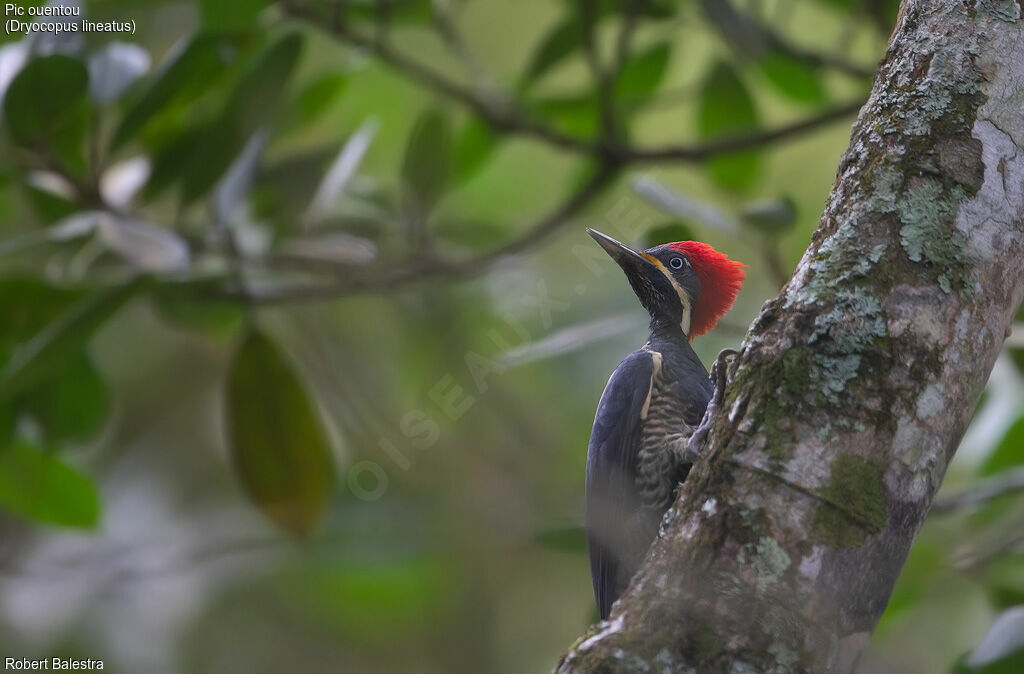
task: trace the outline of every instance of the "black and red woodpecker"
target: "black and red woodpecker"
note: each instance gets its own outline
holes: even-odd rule
[[[611,375],[599,403],[590,440],[587,459],[585,513],[589,557],[595,596],[602,620],[607,618],[612,606],[639,567],[674,496],[676,486],[686,478],[694,456],[688,444],[714,393],[714,386],[706,369],[689,344],[692,339],[711,330],[734,302],[745,275],[742,265],[703,243],[688,241],[665,244],[638,252],[601,233],[590,229],[586,230],[621,267],[640,302],[650,314],[650,333],[647,343],[626,357]]]

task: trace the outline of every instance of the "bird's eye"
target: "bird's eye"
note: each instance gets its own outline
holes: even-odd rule
[[[680,257],[673,257],[670,261],[670,265],[672,268],[677,270],[682,268],[685,263],[684,259]]]

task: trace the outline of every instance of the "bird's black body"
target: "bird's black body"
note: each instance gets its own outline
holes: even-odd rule
[[[628,356],[612,374],[599,404],[588,448],[586,510],[590,563],[595,596],[602,619],[607,617],[613,603],[638,568],[672,500],[675,487],[685,478],[690,466],[684,454],[689,437],[703,415],[714,390],[709,375],[683,335],[660,335],[654,332],[646,345]]]
[[[692,262],[680,249],[664,245],[638,253],[599,233],[589,232],[624,270],[638,298],[651,315],[651,331],[648,343],[625,358],[611,375],[598,406],[589,445],[586,472],[586,528],[594,592],[601,618],[607,618],[612,606],[642,562],[679,485],[687,477],[694,455],[688,443],[715,392],[710,376],[689,344],[692,317],[702,286]]]

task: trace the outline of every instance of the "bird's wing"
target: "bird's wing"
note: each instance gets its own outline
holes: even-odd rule
[[[658,355],[646,350],[638,350],[625,359],[612,374],[602,396],[595,419],[588,449],[585,504],[588,547],[594,592],[601,618],[606,619],[620,590],[622,569],[633,566],[630,560],[636,556],[635,527],[634,518],[640,506],[635,480],[636,461],[640,444],[641,417],[649,400]]]

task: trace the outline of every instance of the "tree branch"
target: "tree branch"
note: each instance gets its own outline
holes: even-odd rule
[[[465,42],[452,14],[449,0],[432,0],[435,23],[439,34],[454,56],[461,62],[468,73],[473,79],[478,89],[488,91],[494,91],[493,81],[479,60]]]
[[[504,97],[487,98],[398,50],[387,43],[364,35],[346,23],[333,18],[323,18],[310,9],[293,2],[283,4],[285,11],[291,16],[309,21],[327,29],[337,38],[351,45],[371,51],[375,56],[414,82],[465,106],[490,125],[503,131],[535,138],[555,148],[621,163],[634,163],[670,161],[691,162],[703,161],[718,155],[734,153],[797,136],[848,116],[859,108],[861,101],[851,102],[813,114],[804,119],[754,133],[719,138],[709,141],[654,148],[647,148],[624,145],[615,138],[602,136],[596,139],[576,137],[530,117]]]
[[[974,487],[936,500],[931,509],[932,514],[949,514],[977,507],[995,499],[1017,492],[1024,492],[1024,468],[1020,468],[989,479]]]
[[[648,0],[629,0],[624,8],[620,27],[616,39],[612,64],[609,70],[612,81],[617,79],[628,57],[640,12],[645,8]]]
[[[1024,291],[1024,136],[1018,96],[1024,84],[1024,24],[1018,4],[936,0],[907,0],[870,97],[861,112],[817,232],[783,293],[763,307],[734,363],[722,405],[714,415],[702,458],[694,465],[640,571],[607,620],[592,627],[558,663],[557,674],[649,672],[852,672],[879,618],[998,355]]]
[[[738,11],[728,0],[701,0],[701,6],[706,16],[726,43],[734,50],[747,57],[760,60],[770,48],[813,67],[831,69],[859,79],[869,79],[874,73],[874,69],[851,62],[839,55],[823,53],[793,44],[774,30],[760,23],[748,14]]]
[[[331,265],[323,267],[335,272],[338,278],[331,282],[315,284],[303,283],[296,285],[261,290],[251,287],[244,290],[236,287],[218,292],[207,298],[242,300],[256,304],[277,304],[327,300],[367,291],[388,292],[398,290],[414,282],[434,278],[464,278],[480,273],[501,260],[520,253],[552,235],[567,223],[609,185],[620,170],[615,163],[607,163],[600,166],[590,178],[567,199],[543,216],[516,238],[495,249],[468,258],[456,259],[419,255],[403,263],[375,265],[372,269],[350,265]]]
[[[323,18],[309,8],[292,1],[283,5],[286,12],[293,17],[303,19],[326,29],[336,38],[354,46],[370,51],[378,58],[414,82],[467,107],[482,119],[501,130],[535,137],[554,147],[590,154],[594,148],[587,140],[574,137],[531,119],[515,109],[506,101],[484,98],[471,89],[449,78],[427,65],[407,55],[388,44],[364,35],[346,23],[330,19],[325,26]]]
[[[622,146],[615,134],[608,131],[595,140],[576,138],[531,119],[500,97],[490,97],[466,87],[398,50],[384,40],[363,35],[348,24],[342,12],[334,12],[325,18],[297,2],[286,2],[281,4],[288,15],[326,26],[338,39],[367,50],[413,81],[466,106],[485,121],[504,131],[534,137],[552,146],[593,157],[601,166],[591,181],[562,205],[543,218],[520,237],[488,253],[460,260],[445,259],[420,251],[410,260],[368,267],[318,261],[315,270],[336,276],[334,280],[312,284],[308,282],[259,290],[229,289],[215,296],[265,304],[324,300],[367,291],[388,292],[423,279],[441,277],[466,277],[480,272],[496,261],[522,251],[568,223],[569,219],[600,191],[621,167],[631,163],[685,161],[695,162],[776,142],[810,131],[852,114],[860,107],[861,101],[849,102],[782,126],[739,136],[725,137],[698,143],[652,148]],[[611,78],[616,77],[627,55],[638,12],[644,0],[636,0],[628,6],[618,37],[611,69],[606,73],[597,60],[597,49],[590,34],[588,50],[598,88],[611,95]],[[440,28],[457,52],[462,43],[442,6],[437,5]],[[608,99],[602,105],[605,122],[615,128],[614,100]],[[294,261],[281,257],[272,258],[260,264],[275,266],[294,266]]]
[[[585,58],[597,91],[598,109],[600,120],[601,133],[604,138],[611,138],[614,134],[614,103],[608,83],[608,79],[601,62],[600,55],[595,35],[596,11],[595,0],[578,0],[582,22],[582,36]]]
[[[841,104],[812,115],[806,118],[776,127],[738,136],[728,136],[699,143],[678,145],[652,149],[634,148],[624,152],[624,159],[631,162],[702,161],[724,154],[739,152],[790,138],[820,128],[838,120],[848,117],[858,111],[864,103],[862,99]]]
[[[861,105],[860,101],[844,104],[807,120],[746,136],[711,141],[701,145],[670,147],[654,151],[635,150],[624,158],[616,156],[605,157],[592,178],[566,201],[526,230],[523,235],[487,253],[460,260],[453,260],[418,254],[407,262],[389,262],[369,269],[364,266],[320,261],[315,266],[316,270],[335,275],[339,280],[314,284],[303,283],[299,285],[241,293],[235,287],[212,297],[222,299],[242,299],[260,304],[272,304],[326,300],[363,292],[397,290],[415,281],[438,277],[464,278],[480,273],[501,259],[522,252],[568,224],[573,216],[602,191],[624,165],[632,161],[660,162],[678,160],[702,160],[727,152],[755,146],[767,141],[778,140],[816,128],[856,111]],[[296,266],[284,258],[270,258],[269,266]],[[308,261],[303,265],[309,269]]]
[[[867,80],[872,77],[875,71],[873,67],[861,65],[850,61],[839,55],[820,52],[793,44],[777,33],[765,27],[765,36],[768,43],[782,53],[792,57],[814,67],[830,69],[843,73],[851,77]]]

